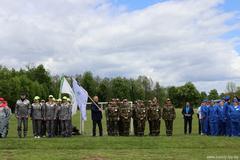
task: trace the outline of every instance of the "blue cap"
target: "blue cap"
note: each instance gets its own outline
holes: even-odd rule
[[[227,101],[230,100],[230,96],[225,96],[225,100]]]
[[[237,102],[238,103],[239,102],[236,97],[235,99],[234,97],[233,102]]]
[[[208,102],[208,99],[204,99],[203,102]]]

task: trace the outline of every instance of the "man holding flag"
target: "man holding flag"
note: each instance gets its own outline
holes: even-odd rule
[[[96,125],[98,125],[99,129],[99,136],[102,136],[103,135],[102,122],[102,110],[103,112],[102,107],[101,109],[98,105],[98,100],[99,102],[98,96],[94,96],[93,98],[93,102],[91,106],[92,119],[93,123],[93,136],[96,136]]]

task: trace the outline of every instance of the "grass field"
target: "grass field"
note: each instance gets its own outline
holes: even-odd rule
[[[240,138],[218,137],[197,136],[197,120],[196,115],[194,116],[193,129],[193,135],[183,135],[183,120],[179,110],[177,110],[177,118],[174,124],[174,133],[173,137],[166,137],[165,134],[164,122],[162,120],[161,129],[161,136],[157,137],[151,137],[147,136],[141,137],[136,137],[132,136],[128,137],[110,137],[106,136],[106,127],[105,118],[103,121],[105,133],[105,137],[91,137],[91,126],[90,116],[88,116],[89,120],[85,124],[85,135],[78,136],[70,138],[57,138],[49,139],[45,138],[41,139],[33,139],[31,128],[30,124],[28,138],[24,139],[18,139],[16,129],[16,119],[12,116],[10,124],[10,129],[8,139],[0,139],[0,160],[17,160],[21,159],[30,160],[41,160],[39,159],[48,160],[64,160],[68,159],[77,160],[130,160],[135,159],[140,160],[177,159],[185,160],[204,159],[231,159],[235,160],[240,159]],[[79,116],[78,114],[73,117],[73,122],[75,126],[79,127]],[[148,133],[148,123],[146,123],[146,136]]]

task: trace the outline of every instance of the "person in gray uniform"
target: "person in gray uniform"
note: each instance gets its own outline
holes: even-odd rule
[[[59,112],[61,108],[62,99],[57,99],[56,102],[56,118],[54,122],[55,134],[55,136],[60,136],[61,134],[61,124],[59,118]]]
[[[71,106],[68,102],[67,99],[68,98],[64,96],[62,99],[62,102],[61,107],[59,113],[59,119],[61,123],[61,125],[62,133],[61,133],[63,137],[69,137],[71,132],[70,130],[71,126],[70,128],[71,112]]]
[[[0,138],[6,138],[8,133],[8,126],[11,113],[11,109],[8,106],[7,102],[2,98],[0,98]]]
[[[46,103],[45,108],[46,106],[45,111],[45,113],[46,125],[48,137],[50,138],[55,136],[54,131],[54,121],[56,118],[56,103],[55,103],[53,98],[55,98],[51,95],[49,95],[49,101]]]
[[[35,96],[34,99],[34,103],[32,103],[31,114],[32,119],[34,127],[33,128],[34,132],[32,133],[34,133],[34,137],[36,138],[40,138],[41,134],[42,123],[43,117],[43,111],[42,106],[39,101],[40,99],[40,97],[39,96]]]
[[[23,134],[24,138],[26,138],[28,129],[28,118],[30,114],[31,106],[30,100],[26,99],[26,95],[25,93],[21,93],[20,99],[16,101],[15,115],[18,121],[17,129],[18,133],[18,137],[21,138],[22,138],[22,125],[23,127]]]

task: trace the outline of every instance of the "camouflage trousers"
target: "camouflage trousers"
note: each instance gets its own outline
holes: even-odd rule
[[[42,120],[38,120],[34,119],[32,120],[33,122],[33,130],[34,136],[41,136],[42,124]]]
[[[158,120],[149,120],[149,128],[150,132],[149,135],[152,136],[158,136],[160,133],[160,122],[162,121]]]
[[[145,126],[145,120],[137,120],[137,128],[136,126],[137,131],[136,135],[139,136],[144,136]]]
[[[71,120],[61,120],[61,135],[64,137],[70,137],[72,134],[72,129],[71,131],[72,125],[71,124]]]
[[[1,118],[0,121],[0,138],[6,138],[8,133],[8,127],[9,121],[8,123],[8,118]]]
[[[120,119],[119,124],[119,135],[122,136],[129,136],[130,122],[130,120],[125,120],[121,119],[123,120]]]
[[[116,120],[109,120],[109,131],[108,135],[111,136],[118,136],[119,132],[119,127],[118,122],[120,121]]]
[[[46,120],[46,128],[48,135],[48,137],[54,137],[55,136],[54,129],[54,120]]]
[[[55,136],[57,136],[61,135],[61,124],[59,119],[55,119],[57,120],[54,120],[54,132]]]
[[[166,134],[168,136],[172,136],[173,130],[173,120],[165,120]]]
[[[22,136],[22,125],[23,127],[23,134],[25,138],[27,136],[28,126],[28,118],[22,117],[20,118],[18,118],[18,122],[17,129],[19,138],[23,137]]]

